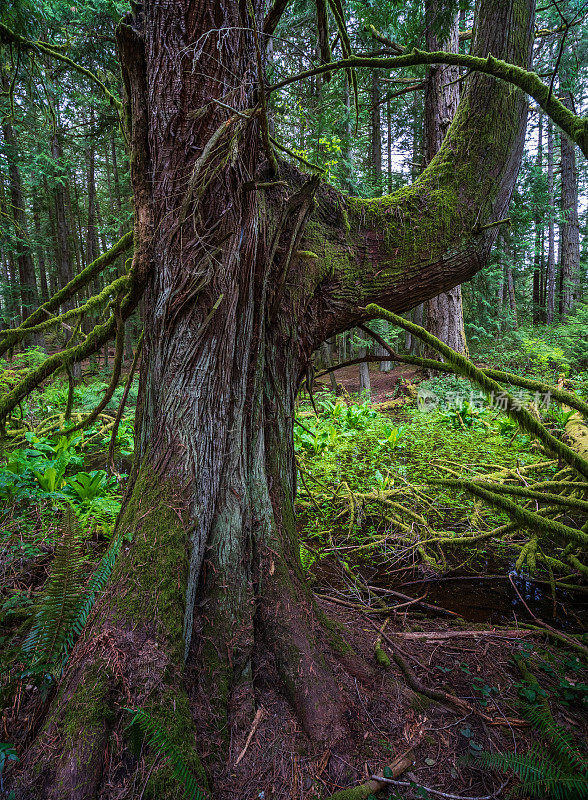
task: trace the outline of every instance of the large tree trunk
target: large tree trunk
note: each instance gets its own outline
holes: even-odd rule
[[[451,122],[457,110],[459,99],[459,67],[446,65],[430,68],[425,85],[425,160],[428,164],[439,150]],[[427,327],[430,332],[458,352],[467,355],[467,348],[464,324],[461,286],[457,286],[431,299],[427,302]],[[458,52],[459,44],[459,13],[456,13],[450,24],[446,41],[440,41],[433,28],[440,23],[438,19],[443,5],[437,0],[426,0],[426,44],[429,51],[445,50],[449,52]],[[431,357],[437,358],[439,354],[429,353]]]
[[[255,709],[251,664],[270,663],[310,739],[335,750],[355,746],[334,672],[335,657],[356,674],[370,674],[317,609],[301,571],[294,515],[296,480],[292,430],[296,390],[314,350],[326,339],[368,318],[363,305],[376,301],[401,312],[478,272],[488,257],[497,229],[475,229],[500,218],[509,200],[520,160],[526,118],[524,98],[487,77],[470,77],[465,111],[458,114],[439,154],[414,186],[386,199],[351,199],[282,163],[277,185],[266,157],[258,98],[257,58],[246,3],[149,2],[119,29],[119,42],[130,105],[135,222],[134,277],[145,288],[143,302],[144,341],[137,420],[136,465],[131,489],[115,531],[126,538],[111,583],[74,651],[42,732],[22,761],[16,799],[44,796],[50,800],[104,798],[139,768],[127,744],[122,707],[143,708],[155,717],[195,770],[194,725],[212,777],[226,764],[231,707]],[[483,0],[475,50],[527,65],[533,24],[531,0]],[[152,762],[142,782],[160,800],[178,796],[165,762]],[[258,25],[266,3],[256,0],[253,5]]]

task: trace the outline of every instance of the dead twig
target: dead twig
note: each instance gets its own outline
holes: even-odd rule
[[[247,750],[254,735],[261,721],[266,713],[264,708],[260,707],[256,713],[253,721],[252,726],[244,746],[239,755],[235,763],[235,768],[239,764],[245,755]]]

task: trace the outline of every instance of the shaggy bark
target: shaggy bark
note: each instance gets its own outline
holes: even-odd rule
[[[134,282],[143,295],[144,348],[141,369],[134,482],[116,529],[126,540],[110,586],[75,649],[42,732],[24,758],[16,786],[17,798],[104,798],[138,766],[125,740],[123,706],[141,707],[154,714],[196,770],[193,714],[200,740],[209,742],[208,764],[226,763],[229,707],[235,697],[256,703],[251,670],[261,653],[275,664],[284,691],[312,741],[335,750],[354,746],[332,666],[333,655],[356,673],[363,667],[316,608],[301,571],[294,515],[296,480],[292,430],[295,394],[314,350],[325,340],[368,318],[364,306],[374,301],[401,312],[464,281],[484,265],[498,228],[482,228],[503,216],[519,168],[527,106],[520,93],[485,76],[470,76],[464,100],[437,156],[413,186],[388,197],[366,200],[351,199],[282,163],[276,185],[264,149],[258,53],[246,4],[164,0],[144,3],[143,11],[120,26],[119,41],[128,102],[135,209]],[[482,0],[475,50],[527,65],[533,28],[532,0]],[[152,763],[144,794],[166,799],[178,795],[165,763]],[[264,3],[252,3],[258,26],[262,24]]]
[[[425,160],[428,164],[439,150],[451,122],[457,110],[459,99],[459,66],[439,65],[430,68],[425,87]],[[431,299],[427,302],[427,329],[434,335],[460,353],[467,354],[467,348],[464,324],[461,286],[457,286]],[[440,41],[435,29],[439,24],[438,18],[442,5],[436,0],[428,0],[425,6],[427,27],[426,36],[427,51],[444,50],[450,52],[458,52],[459,44],[459,14],[455,15],[449,26],[448,35],[446,41]]]

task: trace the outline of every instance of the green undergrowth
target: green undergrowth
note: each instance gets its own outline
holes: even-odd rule
[[[298,509],[300,517],[303,565],[307,568],[336,543],[344,550],[357,546],[360,559],[382,557],[376,542],[384,540],[387,552],[393,551],[399,559],[411,557],[427,538],[475,536],[506,524],[511,520],[504,511],[476,499],[464,489],[431,484],[438,478],[468,478],[527,467],[547,458],[537,443],[501,410],[498,398],[490,400],[472,389],[468,382],[454,376],[445,376],[421,383],[417,403],[401,405],[383,414],[364,402],[350,402],[325,393],[314,397],[317,415],[309,402],[301,403],[294,435],[299,471]],[[548,425],[554,430],[564,427],[557,407],[541,409]],[[549,478],[557,467],[550,465],[535,471],[533,477]],[[446,567],[445,560],[433,552],[429,566]],[[484,552],[485,542],[474,547],[478,557]],[[419,555],[427,562],[426,544]],[[495,548],[502,554],[503,544],[496,541]]]
[[[0,672],[20,659],[28,670],[21,648],[47,602],[54,568],[61,566],[63,580],[52,590],[55,598],[59,594],[58,625],[55,629],[56,642],[64,637],[70,648],[73,635],[77,635],[96,595],[93,580],[99,585],[114,563],[110,555],[114,525],[121,508],[124,484],[133,451],[133,422],[129,417],[123,419],[118,431],[115,452],[115,475],[107,474],[105,455],[110,439],[107,420],[102,419],[84,431],[68,432],[73,423],[59,424],[67,403],[67,381],[51,383],[23,406],[20,420],[12,420],[8,428],[15,427],[16,433],[1,440],[0,461],[0,646]],[[98,377],[76,387],[71,415],[86,414],[103,392],[107,384]],[[35,361],[35,351],[27,351],[12,364],[26,371]],[[34,666],[40,681],[47,684],[42,675],[53,671],[42,664]],[[42,431],[53,416],[60,430]],[[67,533],[74,525],[76,531],[74,548]],[[81,605],[76,616],[73,612],[78,601]],[[92,602],[84,600],[87,588]]]
[[[574,313],[563,323],[551,325],[542,324],[533,326],[527,325],[501,332],[493,330],[489,331],[470,322],[466,326],[472,357],[491,364],[497,368],[528,376],[529,372],[539,379],[555,381],[561,373],[566,375],[580,392],[588,397],[588,304],[584,303],[579,305]]]

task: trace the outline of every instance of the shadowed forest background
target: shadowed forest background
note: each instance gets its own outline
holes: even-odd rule
[[[587,724],[588,460],[588,3],[577,0],[483,0],[302,0],[147,3],[8,0],[0,13],[0,800],[190,798],[295,799],[444,798],[588,798]]]

